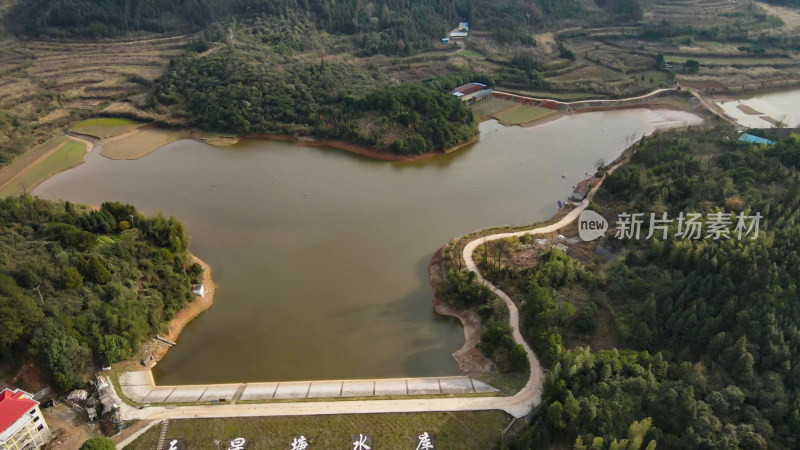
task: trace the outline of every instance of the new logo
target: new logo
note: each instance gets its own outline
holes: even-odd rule
[[[603,236],[608,229],[608,223],[606,219],[598,213],[587,209],[582,211],[578,220],[578,229],[580,238],[585,241],[591,241]]]

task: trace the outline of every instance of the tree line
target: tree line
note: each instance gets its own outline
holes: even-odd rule
[[[477,124],[468,107],[451,95],[419,83],[380,85],[357,66],[339,61],[306,61],[283,56],[270,49],[256,48],[239,49],[227,45],[208,55],[187,54],[173,61],[167,73],[158,80],[154,99],[157,104],[200,128],[246,135],[276,133],[307,135],[344,141],[401,154],[415,154],[428,151],[440,151],[461,143],[477,134]]]
[[[636,240],[604,243],[621,256],[611,261],[590,257],[592,278],[583,276],[580,263],[565,263],[563,269],[551,271],[541,268],[552,264],[553,255],[544,255],[536,267],[523,272],[511,270],[496,272],[499,281],[528,293],[522,308],[522,328],[548,367],[543,400],[529,429],[508,446],[513,449],[544,448],[556,445],[578,448],[712,448],[737,449],[793,448],[800,444],[796,430],[800,429],[800,305],[797,301],[797,281],[800,277],[797,243],[800,238],[800,178],[795,163],[800,141],[795,135],[769,148],[740,143],[728,127],[667,133],[640,142],[630,163],[611,175],[591,206],[613,222],[615,211],[666,212],[673,218],[681,211],[762,214],[758,239]],[[593,293],[592,298],[606,297],[615,312],[614,330],[598,331],[593,321],[599,306],[558,316],[564,306],[551,302],[557,291],[578,285]],[[615,348],[594,349],[564,345],[560,335],[577,330],[586,333],[611,333],[620,344]],[[548,327],[549,334],[529,335],[531,331]],[[543,282],[541,270],[558,275]]]
[[[519,246],[533,243],[531,236],[494,244],[475,253],[483,275],[514,298],[520,309],[520,330],[547,369],[541,405],[532,413],[532,422],[523,432],[504,443],[502,448],[649,449],[745,449],[796,448],[800,443],[800,306],[797,300],[800,269],[797,245],[800,240],[800,136],[782,138],[773,146],[757,146],[739,142],[735,130],[725,124],[712,128],[675,131],[640,140],[629,163],[612,173],[589,207],[614,224],[618,212],[666,213],[674,219],[680,212],[761,214],[759,237],[678,239],[676,222],[668,229],[669,239],[604,239],[600,243],[617,257],[611,259],[581,250],[567,254],[556,248],[541,252],[532,266],[517,267],[502,255]],[[451,266],[446,289],[440,290],[457,307],[490,312],[492,296],[463,273],[447,250],[442,254]],[[641,237],[647,236],[649,224],[645,219]],[[489,351],[496,335],[489,333]]]
[[[15,366],[30,357],[60,390],[69,390],[81,386],[90,368],[109,365],[131,356],[144,340],[163,330],[167,321],[188,302],[192,301],[191,285],[199,279],[203,268],[192,263],[187,251],[189,238],[183,225],[175,219],[161,216],[145,217],[128,204],[104,203],[98,211],[82,212],[70,203],[48,201],[30,197],[0,199],[0,356],[0,360]]]

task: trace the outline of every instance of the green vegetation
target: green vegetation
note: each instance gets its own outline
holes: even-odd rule
[[[81,446],[79,450],[114,450],[116,447],[114,443],[110,439],[106,438],[93,438],[84,442]]]
[[[787,6],[800,7],[800,0],[764,0],[766,3],[778,5],[783,5]]]
[[[458,98],[419,84],[391,85],[380,87],[357,67],[341,62],[305,61],[286,58],[268,48],[246,51],[228,46],[206,56],[189,55],[174,62],[170,70],[159,81],[155,98],[160,105],[169,106],[193,125],[206,129],[247,135],[272,133],[307,134],[330,139],[336,139],[403,154],[416,154],[427,151],[440,151],[461,143],[478,133],[477,125],[469,109]]]
[[[168,437],[184,441],[188,448],[213,448],[214,440],[226,441],[240,436],[246,440],[248,448],[271,449],[287,448],[294,438],[305,436],[310,444],[309,448],[332,449],[347,448],[352,434],[368,434],[372,437],[375,448],[390,449],[413,448],[414,436],[426,431],[434,434],[436,448],[465,450],[493,448],[509,421],[508,416],[499,411],[478,412],[399,414],[361,414],[308,416],[177,420],[170,422]],[[159,426],[149,430],[127,448],[134,450],[151,449],[158,443]]]
[[[187,250],[189,238],[182,224],[173,218],[142,216],[132,206],[105,202],[99,211],[80,212],[70,203],[58,203],[27,197],[0,199],[0,313],[0,360],[17,364],[31,356],[61,390],[70,390],[83,384],[85,373],[93,364],[108,365],[128,357],[147,338],[160,330],[173,315],[193,298],[189,286],[197,280],[202,270],[199,265],[191,263]]]
[[[35,146],[23,154],[16,157],[9,163],[4,166],[0,167],[0,186],[4,186],[26,168],[45,155],[49,152],[67,142],[70,139],[64,135],[58,135],[40,144]]]
[[[77,166],[83,161],[86,151],[84,144],[80,142],[70,140],[57,150],[40,162],[28,168],[17,178],[0,190],[0,197],[4,197],[20,195],[27,192],[50,176],[61,171]]]
[[[175,31],[187,31],[193,28],[210,23],[214,17],[216,0],[135,0],[131,1],[115,0],[31,0],[17,5],[10,15],[6,25],[10,28],[20,26],[24,32],[37,35],[43,33],[62,35],[73,33],[90,36],[109,36],[137,30],[154,32]]]
[[[497,114],[496,117],[504,123],[516,125],[520,125],[528,123],[553,114],[557,112],[552,109],[532,106],[518,106]]]
[[[437,295],[449,302],[459,309],[476,309],[482,319],[480,350],[489,358],[493,360],[501,372],[522,372],[529,369],[525,352],[522,346],[514,342],[508,322],[508,310],[503,301],[491,294],[488,288],[478,282],[473,272],[451,269],[448,273],[446,278],[437,288]]]
[[[32,142],[30,135],[30,127],[18,119],[14,114],[0,110],[0,166],[8,164],[14,156],[24,152]]]
[[[488,251],[481,271],[507,292],[520,293],[522,330],[548,369],[542,403],[531,426],[510,445],[510,449],[546,448],[654,448],[682,449],[709,448],[796,448],[800,423],[800,308],[796,300],[800,267],[794,244],[800,235],[797,218],[800,207],[799,136],[793,136],[770,148],[740,144],[731,128],[721,125],[714,129],[666,133],[639,143],[630,163],[612,174],[594,201],[594,208],[614,224],[616,211],[632,211],[677,217],[680,212],[762,214],[759,238],[729,239],[645,239],[648,223],[643,225],[642,240],[610,240],[603,244],[621,256],[611,261],[576,251],[586,263],[579,262],[554,249],[541,254],[533,267],[524,268],[501,264],[497,245]],[[566,348],[561,336],[578,333],[587,336],[611,332],[618,348],[598,349],[576,346]],[[590,305],[577,308],[568,301],[577,286],[589,292]],[[597,326],[600,308],[610,309],[615,329],[603,331]],[[673,222],[668,234],[675,236],[677,223]]]
[[[408,54],[417,49],[429,47],[437,38],[445,35],[458,20],[468,18],[472,8],[472,0],[420,0],[410,3],[382,0],[366,3],[350,0],[336,2],[329,0],[313,0],[299,3],[293,0],[78,0],[34,0],[17,6],[11,15],[26,33],[37,35],[43,33],[56,35],[74,33],[90,36],[113,36],[133,31],[172,32],[196,29],[227,17],[247,19],[258,17],[278,18],[287,16],[300,18],[327,32],[358,35],[363,54],[369,55],[377,53]],[[14,22],[8,20],[8,26],[16,26]]]
[[[98,118],[83,120],[70,127],[70,131],[97,137],[102,139],[119,135],[144,125],[140,122],[125,118],[118,118],[104,117]]]

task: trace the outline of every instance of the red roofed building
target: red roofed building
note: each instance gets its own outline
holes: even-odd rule
[[[19,389],[15,390],[5,389],[0,394],[0,450],[10,450],[37,449],[43,446],[49,439],[49,429],[40,411],[38,402],[34,400],[31,395]]]
[[[451,91],[451,94],[460,97],[476,92],[486,89],[486,85],[481,83],[477,83],[473,82],[474,83],[468,83],[460,86]]]

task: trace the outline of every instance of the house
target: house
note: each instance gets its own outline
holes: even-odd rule
[[[205,291],[204,286],[201,282],[201,284],[196,284],[192,286],[192,292],[196,295],[202,297],[204,297]]]
[[[45,445],[50,439],[50,431],[39,408],[39,402],[33,400],[33,396],[21,390],[4,389],[0,394],[0,449],[7,450],[38,449]]]
[[[100,403],[103,408],[102,414],[104,415],[115,412],[119,408],[115,401],[114,397],[111,394],[109,381],[104,377],[98,376],[96,380],[96,387],[98,394]]]
[[[598,181],[600,180],[593,177],[582,181],[577,184],[572,193],[570,197],[573,200],[578,201],[582,201],[586,196],[592,187],[596,184],[596,180]]]
[[[472,102],[475,103],[479,102],[491,97],[492,95],[493,90],[491,89],[486,89],[476,93],[472,99]]]
[[[451,94],[458,97],[462,97],[485,89],[487,85],[480,83],[476,83],[468,83],[460,86],[451,91]]]
[[[467,38],[468,36],[468,32],[464,31],[452,31],[450,34],[450,38],[452,39]]]
[[[467,22],[460,22],[458,26],[457,31],[464,32],[468,32],[469,30],[469,23]]]

